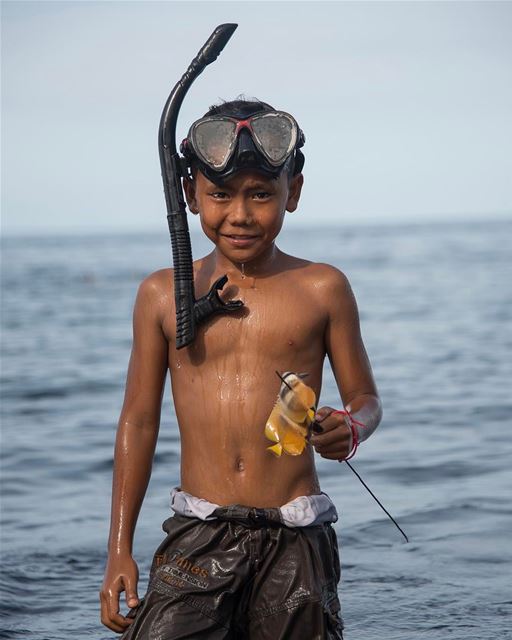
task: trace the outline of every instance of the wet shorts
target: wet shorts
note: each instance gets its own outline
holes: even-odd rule
[[[163,527],[167,536],[154,555],[147,594],[129,615],[135,618],[121,640],[226,640],[334,640],[343,638],[337,587],[340,576],[340,568],[336,533],[329,522],[301,527],[285,526],[280,509],[258,509],[237,505],[216,508],[210,520],[177,514],[165,521]]]

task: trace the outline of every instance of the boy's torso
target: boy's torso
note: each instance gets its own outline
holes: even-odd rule
[[[309,385],[319,394],[325,349],[324,335],[328,312],[322,293],[321,266],[287,256],[279,272],[264,278],[241,277],[239,273],[229,273],[226,298],[244,300],[244,309],[234,314],[217,317],[199,329],[195,342],[188,348],[176,351],[174,341],[174,308],[170,308],[164,322],[164,331],[169,343],[168,359],[175,408],[181,435],[181,487],[190,493],[219,504],[243,504],[259,507],[279,506],[298,496],[320,492],[310,447],[300,456],[275,457],[266,449],[271,443],[264,437],[264,426],[275,402],[280,383],[275,371],[307,372]],[[196,263],[196,297],[204,294],[214,279],[222,274],[208,269],[203,260]]]

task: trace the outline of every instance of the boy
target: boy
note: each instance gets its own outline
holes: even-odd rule
[[[301,194],[304,136],[291,116],[260,102],[236,100],[211,108],[204,118],[193,124],[182,147],[192,175],[183,182],[189,210],[200,217],[202,229],[216,247],[210,254],[194,263],[195,290],[199,298],[225,272],[230,280],[223,299],[241,298],[245,306],[231,315],[216,316],[200,328],[194,343],[179,352],[175,347],[175,308],[169,268],[152,274],[140,286],[134,310],[134,337],[125,397],[116,440],[111,527],[108,559],[101,596],[102,622],[128,640],[195,638],[243,638],[260,639],[343,638],[336,586],[340,576],[336,536],[331,525],[337,518],[333,503],[320,490],[314,464],[313,447],[324,459],[343,460],[376,429],[381,417],[381,406],[360,333],[356,304],[346,277],[335,268],[283,254],[275,245],[286,211],[295,212]],[[163,524],[168,536],[155,553],[147,596],[140,602],[136,592],[138,569],[131,555],[134,528],[149,478],[158,433],[162,394],[167,368],[171,375],[172,390],[181,438],[181,486],[171,494],[175,514]],[[330,360],[348,416],[322,406],[315,417],[323,432],[312,435],[303,455],[274,457],[268,450],[263,430],[281,384],[274,371],[308,372],[307,382],[319,398],[324,356]],[[119,597],[123,590],[132,612],[126,617],[119,614]]]

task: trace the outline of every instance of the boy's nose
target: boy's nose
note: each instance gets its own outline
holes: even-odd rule
[[[231,224],[238,225],[247,225],[251,223],[252,217],[250,209],[244,199],[240,198],[236,198],[232,200],[231,206],[229,211],[228,220]]]

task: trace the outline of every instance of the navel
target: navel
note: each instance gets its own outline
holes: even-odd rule
[[[242,472],[245,470],[245,464],[243,459],[242,458],[238,458],[236,462],[236,463],[235,467],[237,471]]]

